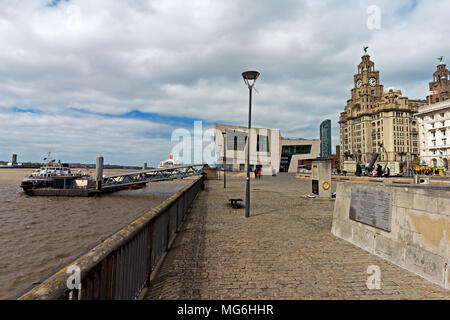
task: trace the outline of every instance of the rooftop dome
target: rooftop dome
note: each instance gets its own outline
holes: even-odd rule
[[[387,91],[389,92],[393,91],[394,92],[399,90],[395,87],[391,86],[392,87],[389,87]]]

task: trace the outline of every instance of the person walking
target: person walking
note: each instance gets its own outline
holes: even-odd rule
[[[386,167],[385,169],[384,176],[385,178],[389,178],[390,174],[390,170],[389,167]]]
[[[259,168],[258,171],[258,178],[260,181],[261,177],[261,168]]]

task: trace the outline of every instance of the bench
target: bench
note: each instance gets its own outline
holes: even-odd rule
[[[231,204],[231,206],[235,209],[239,208],[238,207],[238,202],[244,201],[239,197],[237,196],[230,196],[229,195],[228,200]]]

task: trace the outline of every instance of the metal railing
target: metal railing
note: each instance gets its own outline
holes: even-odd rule
[[[18,295],[17,299],[24,300],[47,300],[66,299],[95,300],[106,299],[113,300],[136,299],[144,287],[150,285],[150,277],[185,217],[191,204],[198,193],[203,188],[204,176],[203,175],[156,207],[146,213],[106,239],[98,245],[42,281]],[[69,289],[68,283],[74,267],[80,271],[80,288]]]

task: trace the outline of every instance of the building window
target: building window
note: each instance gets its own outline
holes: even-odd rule
[[[234,138],[234,151],[237,151],[238,149],[238,139],[236,135]]]
[[[259,135],[258,133],[257,138],[257,152],[269,152],[268,136]]]
[[[311,153],[311,149],[312,145],[295,145],[293,146],[283,146],[282,149],[282,157],[287,156],[289,156],[301,154],[307,154]]]

